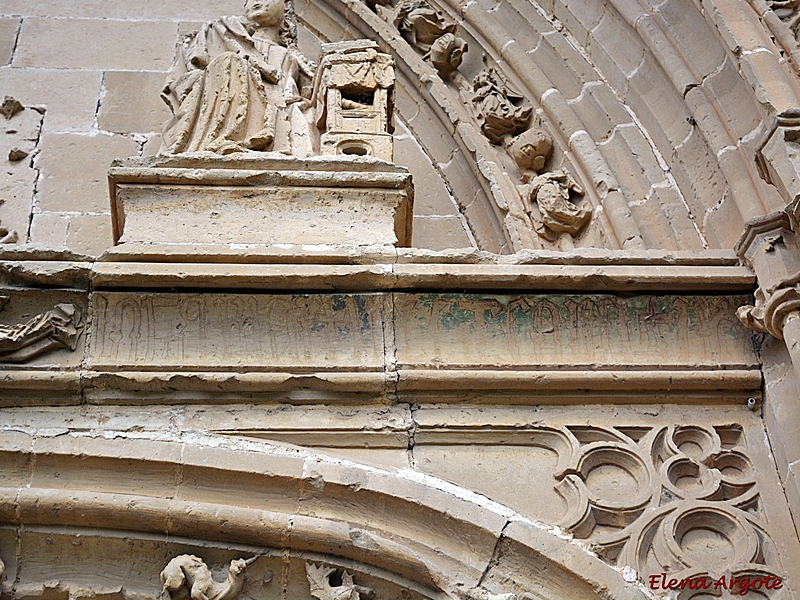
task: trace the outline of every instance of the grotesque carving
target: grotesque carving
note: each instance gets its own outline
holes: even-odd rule
[[[193,555],[181,555],[172,559],[163,570],[160,577],[162,585],[162,599],[167,600],[235,600],[241,591],[244,583],[246,569],[257,557],[246,560],[242,559],[233,560],[230,565],[227,580],[221,583],[214,580],[210,571],[203,560]]]
[[[319,600],[360,600],[361,595],[368,597],[374,596],[372,589],[356,585],[354,583],[352,574],[344,571],[342,575],[342,586],[332,586],[329,579],[336,569],[323,565],[317,566],[307,562],[306,567],[307,578],[309,582],[311,595]]]
[[[474,93],[472,99],[482,131],[493,144],[502,144],[505,138],[516,135],[526,130],[530,123],[532,115],[532,106],[518,106],[525,99],[520,93],[514,90],[506,79],[496,68],[484,68],[475,78],[472,83]]]
[[[310,92],[310,86],[303,87],[313,77],[313,65],[298,52],[296,45],[296,22],[292,0],[246,0],[244,17],[226,17],[205,23],[199,31],[188,34],[181,45],[162,94],[174,115],[163,127],[164,150],[168,153],[208,150],[223,154],[249,150],[275,150],[303,157],[311,153],[312,147],[309,125],[303,111],[309,104],[300,91]]]
[[[0,362],[24,362],[52,349],[63,347],[75,350],[79,335],[84,326],[82,321],[80,309],[72,304],[58,304],[52,309],[36,316],[21,324],[12,326],[0,325]]]
[[[9,119],[18,113],[24,110],[24,106],[20,102],[14,98],[10,96],[5,96],[3,103],[0,106],[0,114],[2,114],[8,119]]]

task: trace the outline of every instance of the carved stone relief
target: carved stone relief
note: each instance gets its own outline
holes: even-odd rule
[[[0,362],[9,362],[14,363],[25,362],[41,354],[57,348],[66,348],[72,351],[76,349],[78,338],[84,327],[81,310],[73,304],[57,304],[52,309],[31,318],[25,322],[15,325],[0,325]],[[6,296],[5,302],[9,301]]]
[[[341,585],[332,585],[330,579],[337,569],[324,565],[316,565],[306,561],[306,573],[310,588],[310,594],[318,600],[360,600],[361,597],[368,598],[375,597],[372,589],[357,585],[354,582],[352,574],[344,570],[341,576]]]
[[[473,94],[472,99],[481,129],[485,136],[494,144],[500,145],[507,138],[521,133],[529,127],[533,111],[532,107],[523,105],[524,96],[514,89],[502,73],[497,68],[484,68],[472,81]]]
[[[246,560],[240,559],[231,561],[226,581],[220,582],[214,580],[211,571],[203,560],[193,555],[181,555],[174,558],[169,562],[160,575],[162,586],[162,598],[170,600],[236,600],[242,589],[247,568],[257,557]]]
[[[568,172],[562,169],[542,173],[545,165],[552,153],[552,139],[539,129],[530,129],[513,138],[506,138],[506,147],[509,154],[515,161],[520,171],[522,183],[518,188],[519,192],[528,205],[528,211],[538,234],[549,241],[557,241],[562,235],[577,236],[588,223],[592,214],[591,207],[578,199],[583,195],[583,190]]]
[[[250,151],[274,151],[303,158],[318,154],[369,154],[391,162],[392,93],[394,82],[391,57],[376,51],[376,44],[367,40],[325,45],[320,72],[297,48],[297,28],[293,0],[247,1],[244,17],[225,17],[205,23],[200,30],[185,35],[161,95],[174,114],[162,129],[162,153],[174,154],[197,151],[211,151],[222,155]]]
[[[368,5],[385,20],[399,31],[404,39],[419,53],[434,66],[442,79],[448,80],[461,64],[464,55],[468,50],[467,43],[457,35],[457,25],[425,0],[399,0],[393,8],[389,0],[377,2],[366,0]]]
[[[714,578],[726,571],[735,575],[754,572],[781,574],[767,528],[754,471],[742,429],[735,425],[720,427],[686,425],[631,430],[623,433],[607,429],[594,428],[572,431],[580,443],[568,466],[555,476],[560,482],[557,488],[568,504],[567,514],[559,524],[579,538],[591,541],[605,559],[613,563],[632,566],[641,574],[669,572],[671,577]]]

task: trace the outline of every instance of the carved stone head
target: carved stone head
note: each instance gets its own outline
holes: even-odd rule
[[[514,160],[521,171],[533,171],[539,174],[544,168],[545,164],[552,152],[552,141],[550,137],[539,129],[530,129],[515,137],[511,138],[507,146],[507,150],[509,154]]]

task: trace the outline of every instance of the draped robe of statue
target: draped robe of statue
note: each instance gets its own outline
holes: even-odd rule
[[[176,153],[206,150],[224,154],[246,150],[276,151],[304,157],[313,152],[309,124],[301,109],[298,79],[304,75],[299,64],[300,58],[295,50],[255,36],[253,24],[243,17],[224,17],[217,20],[205,23],[199,31],[188,34],[179,48],[177,58],[171,69],[162,96],[172,110],[173,116],[162,128],[163,145],[162,152]]]

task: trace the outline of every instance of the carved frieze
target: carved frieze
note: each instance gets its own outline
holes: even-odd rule
[[[202,559],[192,555],[181,555],[172,559],[163,570],[160,576],[162,587],[162,600],[236,600],[243,588],[247,568],[257,557],[246,560],[240,559],[231,561],[228,571],[226,581],[220,582],[214,580],[210,569]]]

